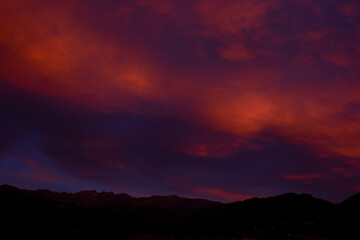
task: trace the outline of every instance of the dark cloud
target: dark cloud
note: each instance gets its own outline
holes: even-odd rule
[[[342,113],[341,114],[342,119],[346,121],[359,121],[360,119],[360,102],[351,102],[347,104],[346,105]]]
[[[316,149],[307,145],[292,143],[288,140],[278,136],[277,131],[267,130],[254,136],[249,144],[232,148],[232,154],[228,156],[190,156],[180,151],[177,147],[189,143],[195,138],[209,139],[209,136],[216,138],[216,142],[227,141],[236,141],[234,136],[214,131],[184,120],[127,113],[101,113],[94,111],[76,111],[63,107],[67,104],[48,98],[44,98],[14,90],[8,87],[6,92],[14,94],[1,95],[7,104],[2,106],[7,118],[14,126],[6,129],[11,137],[17,134],[15,129],[27,127],[29,137],[35,133],[40,134],[38,146],[40,151],[56,161],[56,165],[77,177],[105,183],[127,183],[135,189],[154,188],[161,192],[178,192],[186,195],[197,194],[192,186],[197,186],[197,190],[210,186],[230,192],[241,193],[251,196],[278,194],[285,192],[309,192],[322,197],[338,201],[354,192],[354,188],[342,189],[338,182],[352,182],[351,186],[356,186],[357,179],[350,174],[355,174],[350,165],[345,164],[339,158],[319,157]],[[22,141],[14,139],[14,144]],[[347,172],[345,176],[338,171]],[[221,199],[221,195],[213,198]],[[313,175],[320,176],[312,178]],[[25,139],[24,130],[22,132]]]
[[[18,179],[39,185],[46,179],[66,188],[76,189],[94,184],[97,188],[120,189],[141,193],[172,193],[224,200],[278,194],[289,191],[309,192],[324,198],[339,200],[359,190],[359,121],[359,30],[358,17],[354,11],[360,6],[356,1],[332,1],[324,2],[280,0],[275,2],[253,1],[130,1],[66,1],[62,4],[39,1],[31,4],[24,2],[4,2],[1,9],[0,38],[1,57],[0,72],[0,158],[5,174],[1,181]]]

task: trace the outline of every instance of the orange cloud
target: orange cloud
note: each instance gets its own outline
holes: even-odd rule
[[[312,179],[316,178],[320,178],[324,176],[325,175],[319,174],[308,174],[306,175],[290,175],[282,176],[286,179],[293,180],[297,180],[295,181],[299,180],[300,181]]]
[[[223,1],[209,0],[205,0],[199,2],[196,9],[199,16],[200,20],[204,25],[209,27],[211,32],[215,30],[225,34],[239,34],[243,30],[247,30],[261,26],[264,20],[265,15],[268,11],[277,7],[278,3],[267,2],[261,1],[248,1],[242,0],[238,1],[234,0]]]
[[[177,146],[177,150],[191,156],[208,157],[225,157],[230,156],[238,152],[240,147],[246,147],[248,150],[257,146],[251,146],[243,139],[222,139],[221,136],[217,137],[199,137],[196,139],[191,139],[183,146]]]
[[[173,4],[174,2],[170,0],[140,0],[140,4],[151,8],[154,12],[155,14],[168,15],[173,16],[171,17],[176,17],[176,11],[173,6]]]
[[[136,30],[135,22],[142,18],[130,18],[136,12],[137,2],[115,9],[108,28],[116,26],[116,32],[103,32],[88,23],[88,15],[82,16],[79,9],[94,10],[84,2],[69,1],[62,4],[20,1],[2,1],[0,26],[1,30],[0,42],[4,50],[0,70],[3,80],[28,91],[81,103],[104,112],[125,111],[183,118],[206,126],[215,131],[231,133],[237,137],[230,141],[201,139],[177,148],[189,155],[218,157],[231,155],[238,146],[246,145],[246,141],[268,127],[277,127],[281,136],[293,142],[315,146],[321,154],[340,155],[351,159],[349,163],[356,164],[360,156],[360,128],[357,121],[349,122],[337,118],[349,102],[359,102],[358,73],[330,77],[317,66],[316,57],[345,68],[359,63],[344,52],[323,54],[321,46],[317,56],[302,53],[304,58],[313,60],[305,70],[290,62],[276,62],[284,56],[276,53],[287,41],[306,37],[312,41],[325,41],[327,31],[318,28],[293,36],[286,33],[269,42],[263,40],[263,36],[272,36],[273,30],[268,28],[268,13],[281,7],[282,1],[224,1],[204,0],[191,4],[185,15],[170,1],[139,1],[148,10],[152,20],[151,25],[159,27],[150,33],[157,36],[149,46],[143,41],[128,38]],[[194,69],[177,59],[173,64],[159,60],[161,49],[151,49],[156,41],[161,41],[160,47],[167,42],[161,38],[168,33],[160,26],[165,26],[176,30],[178,35],[187,38],[205,38],[216,42],[215,46],[209,47],[208,52],[221,54],[216,65],[195,65]],[[141,105],[148,101],[155,101],[169,105],[169,111],[149,110]],[[155,20],[158,16],[171,18],[174,22],[167,26],[167,22]],[[262,52],[248,46],[248,42],[267,49]],[[272,22],[291,28],[280,17]],[[266,63],[258,60],[258,56],[267,59]],[[187,29],[189,21],[195,26]],[[297,55],[289,51],[289,58]],[[233,62],[223,62],[224,58]]]
[[[223,199],[226,201],[230,202],[244,200],[249,199],[254,197],[255,196],[241,194],[230,192],[215,188],[202,188],[196,190],[196,193],[205,194],[211,195],[211,196]]]
[[[238,45],[230,45],[224,48],[221,48],[219,51],[220,55],[225,58],[234,61],[245,61],[254,58],[254,54],[252,53],[245,47],[240,44],[236,44]]]
[[[334,64],[338,66],[343,66],[341,67],[357,64],[359,64],[360,62],[356,60],[351,58],[344,53],[328,53],[324,55],[324,59],[329,62]]]
[[[1,13],[4,20],[1,27],[4,34],[1,35],[0,41],[12,57],[11,61],[3,62],[0,70],[3,76],[14,85],[32,92],[84,102],[86,97],[86,103],[96,102],[105,104],[120,98],[138,96],[145,97],[152,94],[155,75],[149,62],[145,62],[146,53],[141,50],[136,50],[119,39],[107,38],[98,34],[85,23],[75,23],[76,9],[89,7],[76,1],[63,4],[52,4],[46,5],[39,2],[31,4],[25,1],[12,1],[1,8]]]

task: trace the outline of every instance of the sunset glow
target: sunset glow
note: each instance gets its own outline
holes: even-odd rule
[[[48,188],[61,191],[74,191],[92,188],[138,195],[173,194],[227,201],[233,201],[259,196],[267,196],[289,192],[307,193],[334,201],[342,200],[360,190],[360,16],[360,2],[355,0],[310,1],[298,0],[263,1],[227,0],[221,1],[211,0],[181,1],[161,0],[111,1],[84,0],[52,2],[46,1],[4,0],[0,2],[0,105],[1,109],[0,132],[0,182],[28,188]]]

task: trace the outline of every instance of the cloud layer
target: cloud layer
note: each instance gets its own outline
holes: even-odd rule
[[[353,0],[320,2],[306,1],[216,1],[210,0],[188,1],[95,1],[30,2],[17,0],[0,2],[0,87],[2,116],[0,120],[0,181],[32,188],[43,187],[71,191],[87,188],[93,188],[144,195],[157,194],[175,194],[192,197],[203,197],[225,201],[290,192],[308,192],[320,197],[338,201],[360,190],[360,81],[360,26],[358,12],[360,4]]]

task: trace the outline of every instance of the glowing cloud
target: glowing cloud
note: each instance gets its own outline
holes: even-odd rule
[[[23,152],[22,142],[37,135],[35,149],[49,157],[56,166],[80,179],[90,179],[97,182],[123,183],[124,189],[134,188],[134,192],[145,192],[140,183],[146,181],[154,192],[178,191],[187,195],[198,194],[232,200],[284,191],[312,191],[325,182],[331,183],[322,195],[338,198],[359,188],[360,180],[353,178],[360,169],[360,70],[360,26],[358,22],[359,2],[350,0],[323,2],[281,0],[277,1],[214,0],[184,1],[118,1],[106,3],[80,0],[56,2],[15,0],[0,2],[0,77],[1,109],[5,116],[0,121],[0,163],[17,152],[22,152],[22,159],[31,159],[36,167],[36,157],[31,151]],[[161,183],[169,175],[186,175],[190,184],[207,187],[197,190],[184,187],[174,188],[175,182]],[[252,188],[237,189],[235,181],[250,178],[245,171],[240,178],[233,169],[241,167],[260,179]],[[295,171],[294,167],[306,158],[296,159],[297,154],[312,159],[305,170]],[[342,192],[334,179],[349,182],[352,177],[354,182],[350,190]],[[289,153],[288,149],[278,150],[279,146],[297,146],[301,150]],[[267,192],[258,185],[273,182],[272,190]],[[213,174],[221,166],[230,176]],[[263,164],[256,169],[251,161],[252,156]],[[267,179],[262,179],[266,167],[271,173]],[[235,184],[226,190],[220,188],[226,184]],[[313,174],[315,165],[322,177]],[[266,161],[275,164],[265,167]]]

